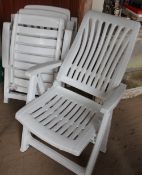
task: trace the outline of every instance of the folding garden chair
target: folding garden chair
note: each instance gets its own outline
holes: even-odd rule
[[[34,90],[34,84],[42,72],[61,66],[58,74],[56,80],[51,88],[42,95],[29,103],[16,113],[16,118],[23,126],[23,130],[21,146],[21,152],[26,151],[30,145],[61,164],[75,173],[79,175],[89,175],[91,174],[100,150],[101,151],[105,152],[111,122],[112,112],[120,100],[126,86],[121,82],[133,49],[139,29],[140,25],[136,22],[105,14],[91,11],[89,11],[84,17],[76,37],[63,63],[60,61],[52,61],[49,63],[38,65],[29,69],[25,74],[30,77],[30,88]],[[95,143],[89,159],[86,168],[80,166],[49,147],[42,142],[43,141],[59,149],[77,156],[79,156],[85,148],[90,142]],[[100,99],[101,103],[96,102],[85,95],[87,93]],[[70,90],[60,85],[62,82],[71,86]],[[40,89],[44,88],[42,81],[39,81]],[[74,89],[78,89],[82,92],[79,95]]]
[[[11,31],[10,23],[4,23],[3,27],[2,50],[2,63],[5,70],[4,83],[4,102],[8,102],[9,97],[10,98],[22,100],[26,100],[27,96],[29,81],[25,75],[25,71],[31,67],[40,63],[56,60],[60,60],[65,53],[67,48],[70,44],[71,38],[65,32],[69,33],[69,30],[65,30],[65,21],[60,18],[56,18],[32,15],[16,14],[14,18],[14,23]],[[45,84],[46,88],[51,86],[54,79],[54,71],[46,71],[41,77]],[[71,35],[71,30],[70,33]],[[12,37],[11,35],[12,32]]]

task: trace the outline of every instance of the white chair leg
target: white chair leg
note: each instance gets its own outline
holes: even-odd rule
[[[100,150],[101,152],[105,153],[107,149],[108,138],[109,136],[111,126],[112,114],[114,112],[110,112],[110,115],[107,127],[104,137],[102,143]]]
[[[26,127],[23,127],[22,138],[21,142],[21,146],[20,150],[21,152],[25,152],[29,147],[29,141],[31,137],[31,134]]]
[[[109,120],[110,113],[106,113],[104,116],[101,126],[99,130],[98,137],[97,135],[96,143],[95,143],[89,159],[85,172],[85,175],[91,175],[95,164],[100,150],[103,140],[108,124]]]

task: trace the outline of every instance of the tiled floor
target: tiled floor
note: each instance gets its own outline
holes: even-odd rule
[[[121,102],[115,111],[112,123],[111,133],[110,134],[108,146],[108,150],[106,154],[100,153],[96,166],[93,173],[95,175],[142,175],[142,96],[140,96],[135,98],[127,100],[121,101]],[[15,100],[11,100],[9,104],[3,104],[3,95],[2,86],[0,86],[0,175],[73,175],[73,173],[68,170],[52,160],[33,148],[29,148],[26,152],[22,153],[19,151],[20,145],[21,129],[21,125],[15,119],[15,112],[25,104],[20,101]],[[91,144],[83,153],[79,158],[76,158],[76,161],[82,164],[86,162],[91,146]],[[70,156],[68,157],[74,158]]]

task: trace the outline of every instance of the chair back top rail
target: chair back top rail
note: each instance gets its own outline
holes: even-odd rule
[[[30,9],[26,8],[28,9],[21,9],[19,10],[19,14],[26,14],[33,15],[48,16],[57,18],[61,18],[65,20],[66,22],[68,20],[68,16],[66,14],[57,12],[55,11],[56,12],[52,11],[45,10],[39,9],[32,9],[34,8]]]
[[[70,19],[70,10],[63,8],[52,6],[38,5],[27,5],[23,8],[27,9],[31,9],[42,10],[53,12],[55,12],[66,15],[69,21]]]

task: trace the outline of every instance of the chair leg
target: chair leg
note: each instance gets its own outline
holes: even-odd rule
[[[22,138],[21,142],[21,146],[20,150],[21,152],[25,152],[29,147],[29,141],[31,137],[31,134],[26,127],[23,126]]]
[[[109,136],[111,126],[112,114],[114,112],[110,112],[110,115],[107,127],[104,137],[102,143],[100,150],[101,152],[105,153],[107,149],[108,138]]]
[[[106,130],[108,125],[110,113],[106,113],[104,116],[101,126],[98,133],[97,140],[96,138],[96,143],[95,143],[89,159],[85,172],[85,175],[91,175],[95,164],[100,150],[101,148],[102,143],[105,135]]]
[[[9,102],[9,98],[7,97],[9,93],[9,70],[10,69],[6,68],[4,70],[4,103],[8,103]]]

